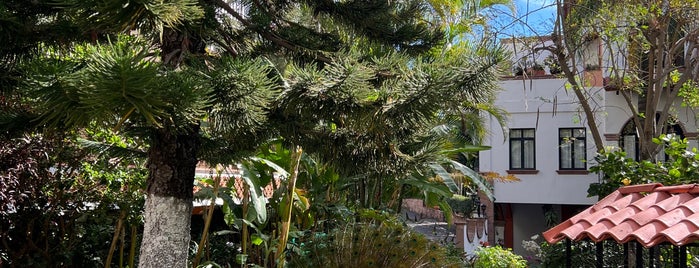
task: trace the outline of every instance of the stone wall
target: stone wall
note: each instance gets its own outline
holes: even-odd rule
[[[408,220],[417,221],[423,219],[432,219],[440,221],[444,221],[444,216],[441,210],[435,208],[429,207],[425,207],[423,200],[419,199],[404,199],[402,202],[402,208],[403,214]]]

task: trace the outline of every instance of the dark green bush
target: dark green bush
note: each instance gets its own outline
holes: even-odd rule
[[[140,169],[115,169],[99,164],[97,158],[91,158],[92,164],[84,160],[87,154],[71,137],[28,135],[20,138],[0,140],[0,235],[0,266],[17,267],[93,267],[104,266],[114,234],[118,219],[123,219],[125,230],[123,238],[116,248],[115,257],[120,250],[127,256],[131,243],[138,243],[138,235],[133,240],[131,232],[140,225],[141,197],[138,193],[146,174]],[[112,264],[127,263],[125,258],[113,257]]]
[[[362,211],[359,216],[360,220],[338,228],[328,233],[313,233],[310,237],[302,246],[301,254],[295,254],[291,256],[290,267],[458,267],[462,266],[458,258],[448,253],[446,248],[439,244],[431,241],[422,235],[412,231],[394,216],[374,211]]]

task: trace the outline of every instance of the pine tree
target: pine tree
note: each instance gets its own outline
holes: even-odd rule
[[[315,150],[328,161],[338,163],[344,159],[363,165],[340,164],[351,174],[371,166],[383,166],[371,171],[374,179],[397,174],[424,151],[437,149],[424,130],[439,109],[439,103],[461,93],[479,100],[478,85],[493,83],[492,68],[498,57],[457,69],[426,53],[441,42],[442,34],[424,20],[425,6],[421,1],[225,1],[221,0],[131,1],[64,1],[6,1],[0,5],[3,26],[14,30],[3,36],[11,46],[1,52],[5,60],[2,67],[13,71],[3,78],[3,97],[12,96],[12,105],[4,102],[2,122],[9,136],[11,127],[33,127],[37,130],[67,130],[84,128],[92,123],[143,136],[149,140],[146,220],[139,267],[185,267],[187,258],[194,172],[198,160],[218,161],[240,155],[271,135],[280,134],[291,142],[318,149],[329,140],[334,146]],[[280,128],[272,128],[266,115],[270,111],[283,120]],[[283,88],[282,98],[271,107],[274,89]],[[48,27],[50,34],[36,40],[37,28]],[[319,127],[328,127],[341,126],[335,131],[317,131]],[[35,61],[24,61],[31,52],[37,52]],[[28,25],[14,28],[17,21],[25,21]],[[22,34],[26,39],[12,38],[9,34]],[[361,197],[362,202],[372,202],[369,198]],[[18,119],[31,124],[17,124]]]

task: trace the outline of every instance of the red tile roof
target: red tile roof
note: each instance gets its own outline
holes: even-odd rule
[[[657,183],[622,187],[587,209],[542,234],[548,243],[555,243],[567,238],[574,240],[588,239],[597,242],[609,239],[613,239],[620,243],[635,241],[639,242],[645,247],[651,247],[661,243],[668,242],[677,245],[685,245],[699,240],[699,184],[667,186]]]

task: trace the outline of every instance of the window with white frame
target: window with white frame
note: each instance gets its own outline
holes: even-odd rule
[[[559,128],[559,170],[586,170],[586,128]]]
[[[535,128],[529,128],[527,129],[511,129],[509,134],[510,156],[510,170],[533,170],[536,168],[535,163]]]

